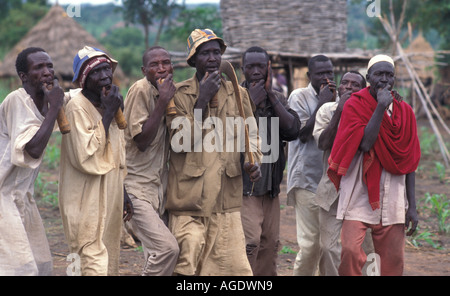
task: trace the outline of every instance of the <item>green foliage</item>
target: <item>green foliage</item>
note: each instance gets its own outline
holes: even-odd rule
[[[217,36],[222,36],[222,24],[220,12],[217,6],[211,5],[203,5],[188,9],[182,10],[178,16],[175,24],[168,29],[165,38],[176,38],[183,46],[183,50],[186,46],[186,41],[188,37],[193,30],[197,28],[208,28],[214,31]]]
[[[48,9],[47,7],[40,4],[27,2],[18,7],[14,5],[11,7],[15,7],[8,11],[8,15],[0,19],[0,51],[2,59],[6,52],[10,50],[32,27],[47,13]]]
[[[412,7],[415,11],[411,21],[415,24],[420,28],[424,30],[428,30],[435,29],[439,34],[441,38],[440,49],[450,49],[450,26],[448,22],[450,18],[450,0],[420,0],[417,5]],[[438,61],[448,63],[450,63],[450,55],[446,55],[438,58]]]
[[[159,27],[157,31],[154,44],[158,44],[159,38],[164,26],[164,24],[174,10],[180,7],[174,0],[123,0],[123,5],[121,9],[124,19],[127,23],[138,24],[142,25],[144,30],[145,48],[150,46],[149,38],[150,32],[150,26],[159,21]]]
[[[59,167],[60,155],[61,138],[61,134],[58,132],[54,132],[56,133],[53,133],[46,148],[43,160],[43,163],[50,169],[55,169]]]
[[[418,226],[417,231],[413,234],[409,240],[412,245],[416,247],[420,247],[424,245],[424,242],[428,244],[432,247],[436,249],[442,249],[442,248],[436,241],[435,243],[436,236],[437,235],[428,231],[421,231]]]
[[[9,89],[4,81],[0,81],[0,105],[6,97],[10,92],[10,89]]]
[[[283,246],[281,250],[278,252],[281,254],[296,254],[297,252],[293,250],[291,250],[293,249],[287,246]]]
[[[450,49],[450,27],[447,20],[450,19],[450,0],[408,0],[405,15],[404,27],[401,32],[399,40],[405,45],[409,41],[408,37],[407,22],[411,24],[415,36],[420,30],[435,49]],[[391,43],[390,38],[384,29],[380,21],[375,17],[368,17],[366,13],[366,8],[375,0],[347,0],[348,24],[348,46],[366,48],[372,49],[377,48],[388,48]],[[394,14],[396,21],[399,21],[404,0],[401,1],[392,1]],[[381,14],[390,18],[390,1],[384,0],[380,0],[380,4]],[[450,55],[445,55],[443,59],[449,63]]]
[[[107,48],[108,48],[112,56],[119,61],[120,66],[124,72],[129,77],[139,77],[143,75],[140,69],[142,62],[142,55],[145,49],[144,44],[144,37],[142,33],[138,28],[132,27],[125,27],[121,28],[118,28],[114,30],[109,34],[101,39],[100,42]]]
[[[445,183],[446,181],[446,170],[445,165],[440,162],[435,162],[435,169],[438,175],[439,179],[441,183]]]
[[[419,143],[420,141],[421,152],[425,155],[431,155],[434,153],[438,152],[438,146],[436,136],[435,134],[430,132],[428,127],[422,126],[419,131]]]
[[[445,194],[431,194],[427,192],[425,195],[424,204],[423,208],[428,211],[431,216],[436,218],[438,223],[438,229],[439,233],[450,233],[450,225],[447,220],[450,216],[450,202]]]
[[[107,35],[112,31],[117,24],[123,21],[122,13],[119,10],[117,5],[111,4],[100,5],[82,4],[80,11],[81,17],[75,17],[74,20],[78,22],[81,26],[98,40]],[[63,8],[67,9],[67,6]]]
[[[57,207],[58,205],[58,181],[49,181],[46,179],[50,176],[49,175],[45,173],[39,172],[39,173],[35,181],[35,184],[34,189],[36,197],[40,197],[42,201],[43,202],[52,206],[53,207]]]
[[[352,48],[375,49],[379,47],[378,36],[373,34],[371,28],[370,18],[366,14],[366,9],[367,3],[365,2],[354,3],[354,1],[348,1],[347,6],[347,12],[348,16],[347,21],[347,47]]]

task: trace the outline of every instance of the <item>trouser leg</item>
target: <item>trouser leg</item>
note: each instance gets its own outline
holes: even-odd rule
[[[344,276],[351,276],[362,275],[362,269],[366,261],[367,257],[362,248],[362,244],[364,240],[366,233],[367,227],[364,222],[348,220],[344,220],[342,225],[341,236],[342,249],[341,254],[341,263],[339,267],[339,275]]]
[[[314,200],[315,194],[309,191],[300,189],[296,189],[295,194],[295,206],[297,229],[297,240],[300,249],[296,257],[294,265],[294,275],[302,275],[311,276],[317,273],[318,263],[320,256],[320,242],[319,219],[319,207]]]
[[[177,241],[153,207],[148,201],[141,200],[131,195],[129,196],[133,203],[134,214],[130,222],[133,231],[141,242],[144,250],[145,264],[143,271],[143,275],[155,275],[168,276],[172,275],[176,264],[179,252],[179,249]]]
[[[341,249],[340,236],[342,225],[342,220],[336,219],[336,211],[338,200],[330,207],[329,211],[320,208],[319,212],[320,230],[320,246],[322,251],[319,266],[320,275],[327,276],[338,276],[338,268],[340,264]]]

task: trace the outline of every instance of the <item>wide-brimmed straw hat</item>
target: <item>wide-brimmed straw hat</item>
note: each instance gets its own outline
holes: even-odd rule
[[[221,49],[221,55],[225,52],[227,46],[222,38],[218,37],[211,29],[195,29],[190,35],[187,40],[187,47],[188,53],[187,62],[190,66],[194,66],[191,59],[195,54],[198,47],[203,43],[208,42],[212,40],[216,40],[219,42]]]

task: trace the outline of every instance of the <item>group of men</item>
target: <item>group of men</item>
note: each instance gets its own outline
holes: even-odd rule
[[[17,56],[16,68],[23,87],[9,94],[0,106],[0,145],[2,154],[0,172],[0,275],[52,275],[52,259],[44,228],[33,197],[34,183],[51,133],[57,129],[57,116],[63,110],[70,125],[70,132],[62,135],[59,186],[59,206],[69,251],[80,256],[81,275],[119,275],[120,234],[125,220],[143,245],[145,263],[141,275],[277,275],[277,256],[279,249],[280,207],[279,194],[284,170],[287,162],[288,203],[295,206],[299,249],[294,268],[294,275],[360,275],[367,256],[361,248],[367,229],[372,229],[373,251],[381,258],[381,274],[402,274],[404,228],[412,222],[410,234],[417,225],[414,194],[414,173],[420,157],[414,114],[409,106],[391,92],[394,82],[394,63],[388,56],[375,56],[369,64],[367,78],[371,86],[367,88],[365,78],[357,72],[344,73],[338,87],[334,81],[333,65],[327,57],[321,55],[310,58],[308,76],[310,83],[307,88],[294,90],[288,99],[272,87],[272,69],[269,54],[261,47],[251,47],[243,54],[242,69],[245,79],[240,86],[222,77],[222,56],[228,45],[210,29],[195,29],[188,38],[188,64],[197,70],[193,77],[175,85],[170,53],[160,46],[148,48],[143,55],[142,78],[132,85],[124,100],[113,82],[113,74],[118,62],[101,50],[87,46],[79,50],[74,59],[74,83],[78,88],[65,93],[54,78],[53,64],[49,55],[41,48],[27,48]],[[270,143],[271,150],[261,149],[261,142]],[[127,126],[121,126],[118,118],[123,114]],[[243,125],[236,124],[236,118],[245,119]]]

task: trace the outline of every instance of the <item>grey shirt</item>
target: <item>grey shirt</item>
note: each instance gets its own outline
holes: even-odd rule
[[[319,182],[321,178],[323,169],[323,151],[318,148],[315,140],[312,138],[303,144],[299,139],[289,142],[288,151],[287,186],[288,204],[291,204],[293,196],[293,189],[297,188],[307,190],[315,193]],[[318,104],[318,95],[310,83],[306,88],[297,89],[292,92],[288,100],[290,106],[299,116],[302,128],[308,120],[313,114]]]

